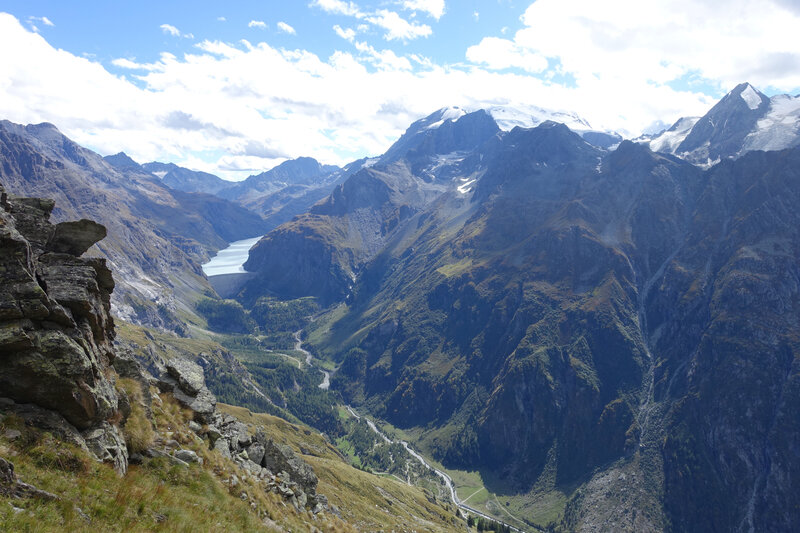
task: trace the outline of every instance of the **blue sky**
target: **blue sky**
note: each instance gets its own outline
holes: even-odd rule
[[[77,54],[90,54],[105,65],[111,67],[111,60],[121,57],[133,57],[142,62],[155,61],[163,50],[179,54],[190,50],[193,45],[203,40],[234,42],[244,39],[254,42],[265,40],[275,46],[305,49],[324,58],[342,46],[341,39],[332,28],[336,24],[342,27],[353,27],[353,18],[323,9],[307,1],[238,1],[226,3],[202,1],[194,2],[142,2],[6,0],[0,9],[16,16],[29,27],[36,26],[51,44]],[[458,2],[458,8],[449,9],[444,2],[446,12],[437,19],[426,11],[403,9],[401,3],[387,2],[358,2],[359,9],[367,13],[389,8],[416,24],[430,26],[432,31],[426,38],[398,40],[391,44],[392,49],[406,53],[426,55],[440,63],[455,63],[464,61],[464,49],[476,43],[476,36],[497,35],[514,32],[522,27],[520,17],[529,3],[509,0],[466,0]],[[380,27],[372,26],[363,36],[367,41],[385,42]],[[170,24],[181,31],[182,39],[176,39],[159,28],[163,24]],[[279,21],[288,24],[298,32],[293,36],[278,28]],[[37,18],[46,17],[55,25],[47,26]],[[266,26],[250,25],[251,21],[264,22]]]
[[[444,106],[533,106],[578,113],[594,127],[634,136],[658,120],[670,123],[681,116],[702,114],[738,82],[749,81],[768,95],[782,92],[797,93],[800,87],[800,57],[794,40],[800,25],[800,7],[791,0],[730,0],[722,10],[713,0],[606,0],[463,0],[342,0],[199,2],[133,2],[5,0],[0,7],[0,45],[5,52],[0,55],[0,117],[23,123],[50,121],[78,142],[105,154],[124,150],[139,161],[164,160],[238,179],[273,166],[286,158],[310,155],[324,162],[342,164],[355,158],[382,153],[412,121]]]

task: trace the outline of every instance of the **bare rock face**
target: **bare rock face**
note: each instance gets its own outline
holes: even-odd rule
[[[156,380],[158,387],[162,390],[172,392],[177,401],[194,412],[194,418],[201,423],[208,423],[212,420],[216,406],[216,398],[206,387],[203,369],[200,365],[185,359],[176,358],[166,362],[166,372],[160,375]]]
[[[50,251],[63,253],[79,256],[85,252],[94,244],[105,238],[107,232],[105,227],[91,220],[84,219],[77,221],[62,222],[56,225],[51,239],[48,243],[48,248]]]
[[[49,200],[26,198],[9,198],[0,184],[0,350],[0,392],[20,404],[32,404],[59,414],[71,425],[84,434],[89,448],[98,458],[112,462],[119,473],[127,469],[127,451],[115,421],[121,418],[118,395],[108,376],[111,363],[115,357],[113,345],[114,325],[110,312],[110,296],[115,284],[103,258],[83,258],[78,257],[106,233],[103,227],[89,220],[53,225],[48,220],[55,203]]]
[[[210,448],[237,463],[240,467],[266,481],[268,490],[280,495],[299,510],[305,509],[317,513],[324,510],[338,512],[330,506],[326,496],[317,493],[318,479],[312,467],[292,450],[290,446],[276,442],[266,434],[263,428],[248,426],[230,415],[215,412],[208,427],[200,433],[209,440]]]

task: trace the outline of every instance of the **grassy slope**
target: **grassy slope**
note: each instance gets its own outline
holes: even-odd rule
[[[59,496],[61,501],[44,503],[28,500],[10,500],[0,505],[0,531],[208,531],[307,530],[311,523],[327,531],[351,531],[355,529],[330,514],[313,519],[309,513],[300,513],[285,505],[279,496],[265,492],[250,480],[232,462],[207,449],[207,444],[194,435],[188,427],[189,413],[179,407],[168,394],[153,403],[159,433],[164,437],[174,438],[185,448],[195,450],[204,460],[204,465],[174,466],[164,459],[153,459],[140,466],[132,465],[126,477],[118,477],[109,466],[92,461],[80,450],[55,439],[48,434],[24,427],[20,421],[12,416],[3,419],[0,429],[14,428],[22,430],[23,436],[12,442],[0,437],[0,454],[12,461],[21,480]],[[234,474],[241,480],[235,487],[227,483]],[[12,506],[23,509],[18,513]]]
[[[188,429],[189,413],[181,409],[169,395],[162,395],[154,408],[159,434],[179,441],[184,448],[195,450],[204,460],[203,466],[176,467],[163,459],[151,460],[140,466],[132,465],[128,474],[120,479],[109,466],[93,462],[80,450],[56,440],[48,434],[25,428],[21,420],[9,415],[0,421],[0,435],[11,429],[20,429],[24,435],[11,442],[4,436],[0,436],[0,455],[12,461],[21,480],[58,495],[62,500],[52,503],[2,498],[0,502],[0,531],[252,531],[289,530],[356,531],[411,528],[418,531],[452,531],[464,528],[464,522],[455,518],[453,506],[430,501],[422,490],[350,467],[333,447],[318,433],[269,415],[253,414],[243,408],[221,405],[222,410],[239,417],[247,423],[263,425],[272,439],[289,444],[311,464],[320,479],[318,489],[341,511],[342,520],[330,513],[315,516],[286,505],[279,497],[258,487],[233,463],[208,450],[207,445]],[[241,480],[234,487],[228,483],[234,474]]]

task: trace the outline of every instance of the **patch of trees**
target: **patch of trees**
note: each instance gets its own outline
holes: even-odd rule
[[[279,300],[272,298],[260,297],[250,311],[250,315],[259,326],[263,334],[271,334],[281,332],[296,331],[304,327],[308,321],[308,317],[319,311],[319,306],[314,298],[308,297],[291,300]]]
[[[255,324],[249,316],[247,312],[239,303],[234,300],[220,300],[208,298],[203,298],[195,304],[197,311],[206,319],[209,328],[215,331],[227,333],[249,333],[254,330]]]
[[[479,516],[476,517],[469,513],[467,520],[468,528],[476,527],[478,532],[489,531],[493,531],[497,533],[511,533],[511,527],[505,524]]]

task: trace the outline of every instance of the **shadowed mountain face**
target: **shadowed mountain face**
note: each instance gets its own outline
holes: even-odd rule
[[[785,495],[798,493],[795,454],[800,437],[795,414],[800,403],[797,301],[800,290],[800,220],[793,207],[800,199],[799,148],[778,152],[754,152],[706,170],[626,141],[611,153],[594,147],[562,125],[548,123],[503,134],[477,126],[480,116],[458,126],[468,115],[432,129],[418,123],[376,164],[353,175],[308,213],[268,234],[252,252],[247,268],[263,274],[241,296],[250,302],[265,291],[284,296],[316,295],[329,302],[346,301],[347,307],[314,348],[342,363],[331,384],[349,401],[370,407],[374,413],[404,428],[425,428],[420,444],[448,466],[482,470],[495,476],[495,489],[523,493],[581,486],[581,496],[568,502],[564,525],[573,530],[609,522],[620,530],[788,530],[800,517]]]
[[[725,96],[703,117],[683,117],[669,129],[655,136],[646,136],[642,138],[655,151],[661,151],[677,155],[693,163],[707,166],[728,158],[737,158],[748,152],[758,150],[780,150],[800,145],[800,97],[786,94],[767,97],[748,83],[742,83]]]
[[[255,236],[266,230],[264,222],[259,216],[227,201],[208,195],[197,195],[171,190],[127,157],[115,156],[108,161],[71,141],[50,124],[23,126],[4,121],[0,125],[0,182],[13,194],[56,199],[53,218],[56,222],[84,217],[101,222],[108,230],[108,237],[97,245],[97,252],[108,258],[118,284],[111,301],[115,314],[123,318],[170,328],[182,328],[175,317],[179,310],[193,312],[189,302],[196,294],[210,289],[199,267],[213,251],[224,247],[228,241]]]
[[[431,117],[413,124],[402,138],[374,165],[357,171],[307,213],[278,228],[263,238],[252,250],[244,269],[261,274],[246,289],[247,294],[254,295],[267,291],[286,296],[301,294],[317,296],[327,302],[346,298],[352,289],[357,270],[378,253],[411,216],[420,211],[452,186],[453,175],[462,175],[461,168],[469,168],[470,173],[481,173],[479,147],[493,138],[499,130],[491,117],[483,111],[462,116],[457,122],[447,121],[434,129],[423,127]]]
[[[790,531],[798,522],[798,510],[789,499],[800,490],[797,455],[800,446],[800,426],[797,415],[800,404],[800,332],[798,328],[800,285],[800,229],[796,206],[800,198],[800,147],[779,152],[752,152],[735,162],[724,162],[707,172],[686,236],[647,303],[647,322],[652,333],[652,346],[660,364],[655,375],[656,395],[670,401],[669,426],[663,448],[667,510],[674,522],[698,531]]]

